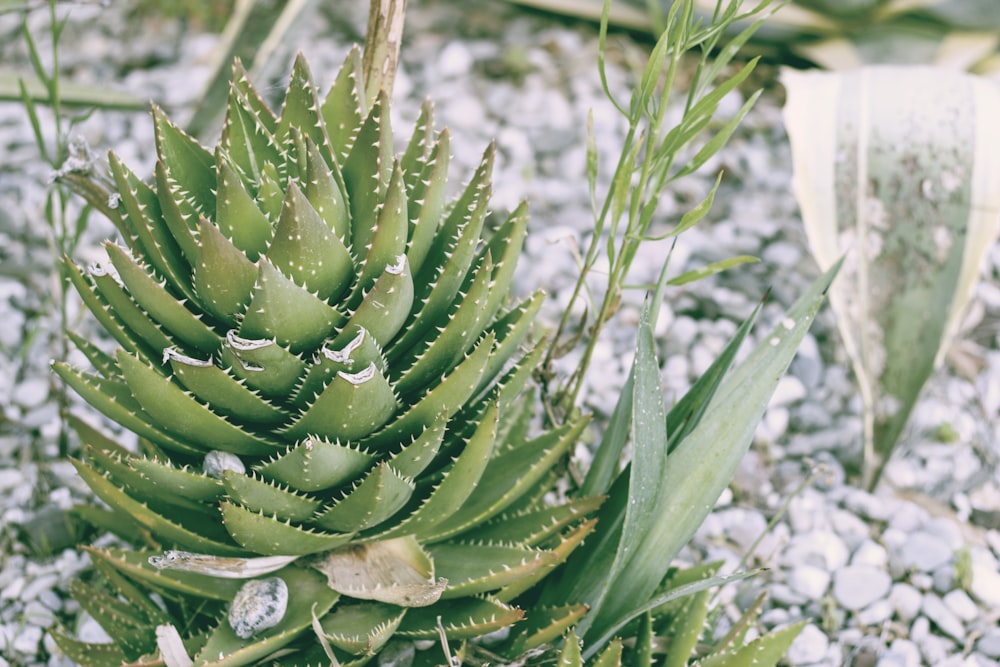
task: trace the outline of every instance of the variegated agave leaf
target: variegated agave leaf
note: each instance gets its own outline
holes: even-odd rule
[[[850,73],[784,72],[788,101],[785,112],[795,167],[794,182],[812,252],[824,269],[847,252],[843,274],[831,289],[831,301],[864,398],[866,414],[867,484],[873,485],[897,442],[923,386],[956,337],[985,256],[1000,231],[1000,192],[995,185],[1000,174],[1000,138],[995,121],[1000,111],[1000,93],[985,79],[937,67],[868,67]]]
[[[140,605],[154,592],[168,602],[164,610],[129,615],[113,594],[86,595],[116,643],[93,654],[129,657],[162,651],[166,660],[204,665],[245,665],[278,657],[288,665],[326,646],[346,665],[395,642],[436,637],[439,620],[450,640],[470,639],[512,624],[524,615],[516,601],[572,552],[591,529],[592,500],[551,507],[542,502],[556,467],[587,425],[582,419],[533,438],[525,435],[531,412],[521,394],[542,349],[529,341],[529,327],[542,302],[539,293],[509,306],[509,290],[527,226],[523,205],[489,234],[486,224],[493,146],[454,201],[446,201],[449,134],[434,132],[431,107],[426,107],[407,146],[394,147],[385,95],[365,109],[354,50],[328,94],[318,97],[305,62],[297,59],[281,112],[273,114],[239,66],[235,68],[221,142],[210,151],[177,128],[159,108],[153,111],[158,158],[152,184],[142,180],[112,154],[109,162],[113,191],[101,192],[99,179],[72,182],[120,228],[122,244],[107,244],[107,260],[86,270],[66,259],[66,275],[121,348],[112,355],[80,339],[92,373],[58,362],[56,372],[94,407],[142,437],[142,452],[134,454],[87,429],[76,469],[111,510],[99,520],[127,538],[142,537],[134,553],[95,552],[108,588]],[[514,631],[510,645],[532,643]]]

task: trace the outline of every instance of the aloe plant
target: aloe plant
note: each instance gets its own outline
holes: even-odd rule
[[[107,261],[84,269],[67,258],[64,273],[121,348],[111,355],[75,336],[94,373],[57,362],[54,370],[90,404],[140,437],[139,452],[129,451],[86,427],[76,469],[109,509],[83,509],[84,517],[140,545],[135,551],[90,550],[104,583],[75,585],[76,598],[114,637],[114,645],[83,645],[63,635],[59,645],[84,665],[118,664],[157,654],[170,664],[237,665],[280,655],[281,664],[364,661],[387,645],[439,637],[461,640],[502,630],[525,615],[514,599],[562,562],[591,530],[596,499],[578,499],[550,507],[539,502],[555,480],[555,467],[586,425],[582,418],[529,438],[530,396],[522,391],[543,350],[528,334],[542,295],[508,306],[508,293],[526,229],[526,207],[520,206],[491,234],[485,230],[493,146],[455,201],[446,201],[449,133],[434,131],[432,108],[426,105],[410,141],[396,156],[384,91],[368,106],[355,49],[327,95],[318,97],[305,61],[297,59],[281,112],[272,113],[239,66],[235,68],[221,140],[214,150],[206,149],[153,108],[158,160],[149,185],[111,154],[109,179],[74,173],[67,180],[115,223],[125,244],[107,243]],[[573,605],[538,611],[509,641],[528,651],[583,609]]]

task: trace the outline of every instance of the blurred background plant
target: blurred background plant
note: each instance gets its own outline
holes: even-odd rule
[[[91,207],[81,206],[77,200],[72,201],[69,189],[59,181],[59,175],[75,168],[87,167],[91,158],[85,147],[71,140],[73,128],[85,120],[90,113],[88,109],[71,114],[63,105],[59,58],[59,44],[64,24],[57,16],[55,0],[48,2],[50,37],[49,68],[44,64],[42,55],[26,21],[22,21],[22,32],[35,78],[32,86],[20,77],[17,82],[18,96],[28,116],[40,157],[51,170],[44,210],[44,215],[52,256],[73,254],[86,227]],[[73,327],[68,306],[67,282],[54,271],[50,294],[59,315],[60,326],[51,344],[53,355],[63,356],[69,354],[69,345],[64,333]],[[63,425],[59,435],[58,455],[65,457],[69,453],[68,432],[66,425],[68,403],[64,388],[55,385],[51,393],[56,396]],[[41,113],[40,104],[45,104],[47,113]],[[42,127],[47,122],[51,127]]]
[[[981,73],[996,71],[1000,66],[1000,10],[994,0],[792,0],[782,4],[755,34],[751,46],[775,62],[809,62],[826,69],[848,69],[867,64],[938,64]],[[626,29],[653,34],[660,30],[671,5],[670,0],[615,0],[611,15],[612,24]],[[596,20],[600,13],[601,0],[509,0],[523,6]],[[696,0],[697,12],[706,19],[718,11],[716,0]]]

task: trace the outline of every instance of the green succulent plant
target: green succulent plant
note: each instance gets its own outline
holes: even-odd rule
[[[111,154],[110,179],[79,173],[66,178],[115,223],[125,244],[107,243],[108,260],[85,270],[67,258],[64,271],[90,310],[121,346],[113,355],[71,333],[94,372],[56,362],[57,374],[95,408],[139,436],[139,452],[131,451],[81,425],[83,446],[74,465],[107,509],[81,508],[83,517],[130,540],[136,549],[90,549],[98,576],[73,588],[80,605],[107,629],[115,643],[95,645],[58,635],[66,653],[85,665],[117,665],[152,657],[167,665],[328,664],[360,664],[381,650],[412,651],[415,641],[491,636],[508,655],[529,651],[557,638],[584,612],[583,604],[534,609],[522,624],[524,593],[562,562],[592,529],[596,498],[544,504],[565,454],[587,425],[577,418],[537,436],[529,436],[532,400],[524,388],[542,353],[528,331],[542,300],[537,293],[509,307],[510,287],[527,226],[523,204],[493,230],[487,223],[493,146],[454,201],[446,195],[448,131],[434,132],[431,106],[425,106],[409,142],[396,156],[385,93],[366,109],[358,49],[353,50],[327,95],[318,97],[305,61],[297,59],[280,114],[274,114],[236,64],[220,143],[209,151],[153,108],[157,154],[153,184],[147,184]]]

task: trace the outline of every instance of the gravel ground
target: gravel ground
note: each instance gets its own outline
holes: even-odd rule
[[[964,341],[929,384],[904,441],[874,495],[847,484],[841,463],[858,457],[861,407],[829,310],[822,312],[770,405],[750,455],[683,557],[687,562],[721,558],[733,570],[742,560],[769,568],[765,575],[721,589],[719,633],[765,588],[771,593],[760,622],[767,629],[805,618],[809,623],[787,657],[789,665],[1000,666],[1000,480],[995,463],[1000,453],[1000,247],[994,247],[973,304]],[[453,175],[469,173],[491,137],[499,143],[494,210],[508,210],[524,197],[532,203],[532,234],[519,270],[520,290],[544,287],[551,295],[543,318],[551,323],[560,313],[575,274],[574,250],[586,244],[591,217],[583,168],[585,115],[592,109],[604,174],[617,152],[623,125],[603,95],[596,74],[596,34],[592,27],[514,10],[501,3],[464,4],[448,0],[412,0],[393,122],[405,134],[425,96],[436,100],[439,124],[452,128]],[[27,548],[24,530],[89,495],[69,464],[59,459],[59,399],[47,362],[65,355],[53,267],[55,249],[43,215],[48,169],[39,161],[23,108],[3,102],[0,118],[0,330],[0,665],[67,665],[45,631],[60,626],[89,639],[101,633],[68,596],[68,584],[88,560],[72,548],[41,557]],[[672,259],[677,273],[735,254],[756,254],[763,262],[670,292],[657,328],[666,394],[676,399],[711,361],[767,289],[772,289],[759,328],[764,332],[819,273],[807,252],[790,183],[790,156],[780,117],[782,92],[765,66],[757,79],[767,90],[726,149],[699,172],[672,188],[661,225],[705,197],[719,168],[727,173],[710,217],[680,239]],[[65,31],[62,61],[67,78],[155,99],[183,119],[196,99],[216,37],[163,20],[125,20],[117,8],[74,7]],[[601,338],[584,402],[601,416],[609,413],[627,373],[642,293],[626,293],[620,314]],[[112,147],[140,174],[151,171],[151,125],[148,114],[95,112],[75,130],[98,154]],[[364,3],[338,3],[358,7],[317,15],[300,37],[318,85],[328,86],[349,42],[364,30]],[[644,46],[618,35],[611,46],[611,85],[623,100]],[[0,62],[27,70],[17,16],[0,15]],[[630,282],[650,282],[668,247],[649,243],[640,253]],[[73,255],[89,260],[113,230],[94,216]],[[76,332],[94,329],[69,298],[65,320]],[[39,40],[45,42],[46,12],[33,12],[28,21]],[[737,92],[723,100],[723,116],[735,112],[744,99]],[[71,398],[73,412],[94,415]]]

